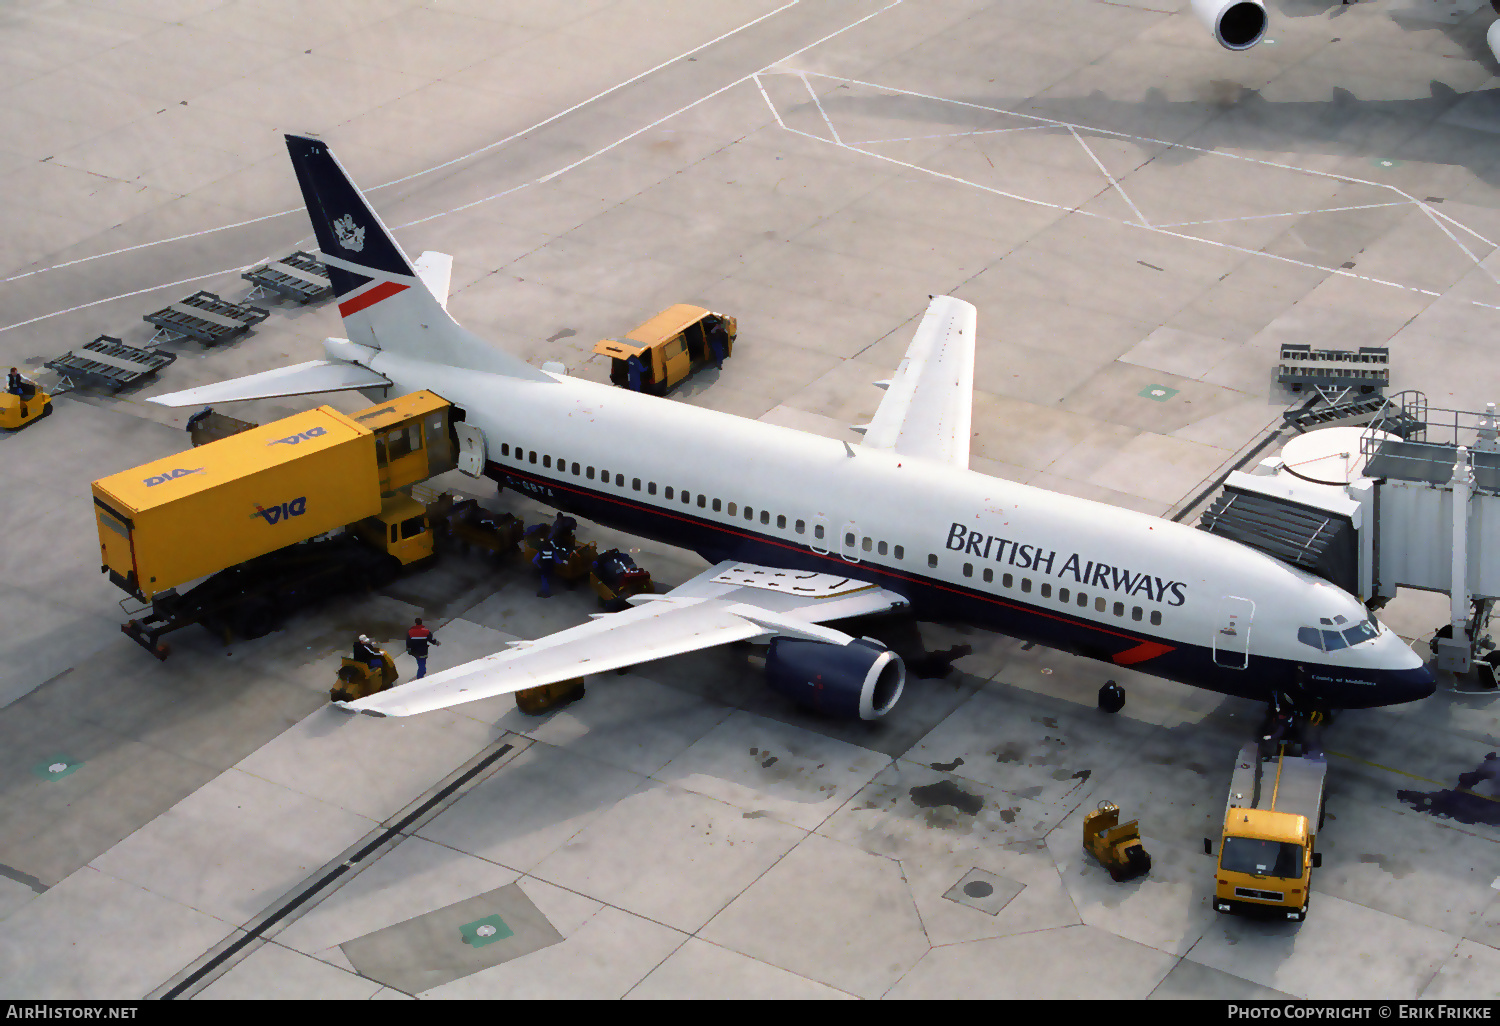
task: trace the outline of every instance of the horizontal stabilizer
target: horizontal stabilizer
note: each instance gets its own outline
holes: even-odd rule
[[[170,407],[182,407],[269,398],[277,398],[318,393],[390,386],[392,382],[380,374],[359,365],[338,361],[316,360],[154,397],[148,401]]]

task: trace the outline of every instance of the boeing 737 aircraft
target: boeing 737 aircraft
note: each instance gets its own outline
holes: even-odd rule
[[[934,297],[860,445],[855,445],[537,369],[466,332],[446,312],[447,285],[408,259],[321,139],[287,136],[291,157],[349,336],[325,341],[325,359],[156,398],[170,406],[358,389],[373,398],[429,388],[463,410],[460,438],[470,470],[589,520],[695,551],[714,566],[664,595],[637,596],[632,607],[351,703],[348,708],[378,715],[410,715],[740,640],[767,641],[767,683],[793,700],[835,715],[875,719],[895,706],[906,680],[902,660],[882,644],[825,626],[830,622],[894,610],[923,620],[970,624],[1222,693],[1264,701],[1284,691],[1329,708],[1370,707],[1416,700],[1434,692],[1433,678],[1412,649],[1370,615],[1356,597],[1248,547],[1176,523],[983,475],[968,470],[976,309],[955,297]]]

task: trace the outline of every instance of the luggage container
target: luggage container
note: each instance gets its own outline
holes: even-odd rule
[[[381,512],[381,491],[375,469],[374,436],[349,417],[326,406],[95,481],[92,487],[104,569],[113,582],[145,602],[156,593]]]

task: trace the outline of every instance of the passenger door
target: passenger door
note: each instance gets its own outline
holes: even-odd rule
[[[1217,666],[1232,669],[1245,669],[1248,664],[1249,644],[1255,604],[1250,600],[1234,596],[1224,596],[1221,600],[1213,638],[1214,661]]]

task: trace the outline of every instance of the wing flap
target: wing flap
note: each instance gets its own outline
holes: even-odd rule
[[[865,432],[864,446],[930,460],[968,469],[972,411],[973,373],[977,311],[973,305],[952,297],[936,296],[932,300],[897,371],[886,385],[886,394]]]
[[[408,716],[578,677],[600,673],[738,641],[783,634],[843,645],[854,638],[817,624],[825,620],[882,612],[907,604],[903,597],[868,584],[856,590],[839,589],[825,598],[805,598],[729,581],[756,572],[777,570],[730,562],[716,565],[668,594],[652,597],[621,612],[593,616],[588,622],[536,640],[516,642],[504,650],[375,695],[339,705],[354,711],[385,716]]]

